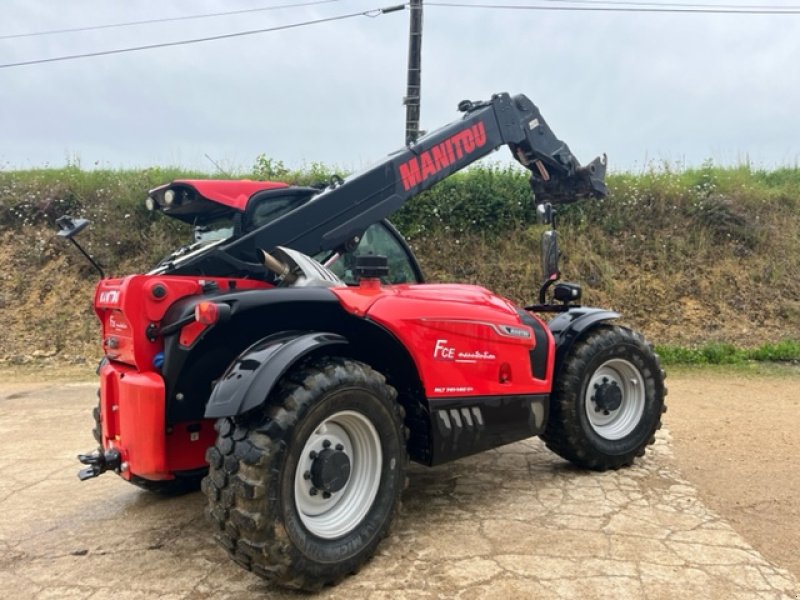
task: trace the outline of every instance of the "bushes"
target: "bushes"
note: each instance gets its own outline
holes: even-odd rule
[[[518,168],[491,165],[469,169],[449,177],[430,190],[413,199],[393,216],[392,220],[407,237],[444,235],[453,236],[476,233],[492,236],[501,236],[535,223],[536,215],[526,172]]]
[[[722,363],[740,360],[794,360],[796,347],[780,339],[800,336],[800,184],[800,168],[759,171],[749,167],[721,168],[709,163],[700,168],[678,171],[664,164],[638,174],[620,173],[608,175],[609,197],[558,206],[564,278],[583,284],[585,304],[612,308],[623,313],[628,324],[646,332],[651,339],[674,345],[665,348],[666,359],[679,362]],[[0,303],[23,297],[35,303],[47,284],[63,289],[71,278],[94,277],[82,257],[55,238],[54,218],[64,213],[91,219],[92,225],[79,239],[112,276],[146,271],[171,250],[190,239],[189,227],[146,210],[143,203],[149,189],[178,178],[209,178],[209,174],[157,168],[135,171],[84,171],[74,165],[63,168],[0,173],[0,236],[5,246],[0,258]],[[515,166],[486,165],[459,172],[409,202],[391,218],[413,246],[429,279],[478,283],[523,305],[535,297],[539,277],[538,238],[542,228],[536,224],[527,171]],[[250,172],[225,177],[269,178],[307,185],[329,180],[338,171],[317,163],[295,171],[276,160],[261,156]],[[728,344],[702,344],[720,339],[739,348],[762,342],[775,343],[744,357]],[[81,307],[73,310],[74,319],[85,319],[88,292]],[[8,327],[15,314],[0,311],[0,326]]]

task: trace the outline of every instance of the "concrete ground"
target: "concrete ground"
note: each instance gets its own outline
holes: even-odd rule
[[[700,500],[697,490],[680,475],[672,457],[669,433],[663,430],[644,460],[631,469],[602,474],[581,472],[569,466],[533,439],[434,469],[413,467],[401,517],[374,559],[358,574],[318,595],[322,598],[563,598],[664,599],[697,598],[800,598],[800,584],[789,572],[768,561]],[[92,449],[90,410],[96,401],[93,384],[0,384],[0,598],[98,599],[298,598],[309,596],[276,589],[230,562],[223,551],[211,541],[211,531],[203,515],[204,499],[200,493],[166,500],[140,491],[111,474],[81,484],[76,478],[76,453]]]

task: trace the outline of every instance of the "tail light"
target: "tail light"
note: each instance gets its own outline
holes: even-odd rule
[[[230,317],[231,311],[231,307],[227,304],[208,301],[202,301],[195,306],[195,319],[197,322],[208,326],[213,325],[220,321],[226,321]]]

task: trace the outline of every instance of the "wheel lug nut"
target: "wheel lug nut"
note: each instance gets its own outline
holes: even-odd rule
[[[316,488],[312,487],[311,489],[310,487],[309,493],[311,496],[315,496],[318,494],[318,490]]]
[[[335,446],[335,450],[340,451],[340,452],[344,450],[344,446],[340,443]]]
[[[600,388],[600,384],[596,383],[595,383],[593,387],[595,388],[593,389],[598,389]]]
[[[309,455],[309,458],[312,460],[316,459],[318,455],[317,452],[312,450]]]
[[[305,471],[303,475],[303,477],[306,481],[307,480],[311,479],[311,475],[310,471]]]
[[[608,378],[607,377],[603,377],[602,381],[604,382],[602,383],[606,383],[608,382]]]
[[[324,446],[322,447],[328,449],[331,445],[331,443],[328,439],[324,440],[322,444]]]
[[[324,491],[322,495],[324,499],[328,499],[331,497],[331,493],[327,491]]]
[[[611,413],[607,410],[604,410],[603,412],[604,416],[609,416],[610,414]]]

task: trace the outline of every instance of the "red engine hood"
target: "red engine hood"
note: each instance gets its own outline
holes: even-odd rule
[[[418,284],[379,287],[363,286],[332,289],[347,310],[361,316],[372,313],[374,305],[381,304],[381,312],[391,306],[393,310],[398,310],[397,316],[406,311],[405,307],[413,307],[409,315],[420,316],[419,305],[425,305],[424,313],[428,316],[445,316],[465,318],[508,319],[512,322],[517,322],[519,318],[515,308],[509,301],[496,295],[481,286],[457,284]]]

